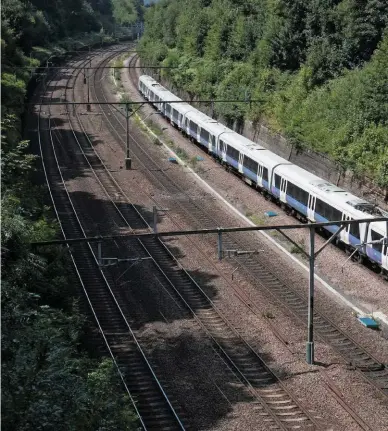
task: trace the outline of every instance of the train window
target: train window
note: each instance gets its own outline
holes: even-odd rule
[[[330,207],[332,211],[332,216],[331,220],[333,221],[337,221],[342,219],[342,211],[340,211],[332,207]]]
[[[189,126],[191,131],[195,134],[197,134],[197,128],[198,128],[197,124],[192,121],[190,121],[190,126]]]
[[[342,216],[342,212],[336,209],[330,205],[317,198],[316,203],[315,212],[330,221],[334,221],[341,220]]]
[[[170,104],[166,104],[165,111],[167,116],[168,115],[169,115],[171,111],[171,106]]]
[[[279,189],[280,189],[281,179],[281,177],[279,175],[275,174],[275,187]]]
[[[172,116],[174,120],[178,120],[178,112],[174,109],[172,109],[172,114],[173,112]]]
[[[371,240],[374,241],[378,241],[382,239],[384,237],[372,229],[371,230]],[[374,243],[376,244],[372,244],[372,248],[377,251],[381,253],[382,253],[382,249],[383,245],[382,243]]]
[[[225,144],[221,139],[219,142],[220,152],[224,152],[225,150]]]
[[[323,216],[324,216],[325,211],[324,208],[326,204],[324,202],[317,198],[316,201],[315,212],[320,215]]]
[[[227,148],[226,152],[228,156],[237,161],[239,160],[239,151],[232,147],[233,146],[228,145]]]
[[[289,181],[288,180],[287,189],[287,195],[295,199],[297,199],[296,194],[297,194],[296,190],[297,188],[294,184]]]
[[[307,206],[309,194],[304,190],[289,181],[288,180],[287,193],[287,194],[303,204]]]
[[[263,167],[263,176],[262,178],[263,180],[268,182],[268,169],[265,167]]]
[[[209,142],[209,132],[207,130],[203,129],[201,129],[201,134],[200,132],[201,139],[206,140],[204,141]]]
[[[351,224],[349,228],[349,233],[353,236],[359,239],[360,237],[360,231],[359,224],[357,223],[353,224]]]
[[[256,174],[258,170],[258,163],[255,161],[244,155],[243,166],[252,172]]]

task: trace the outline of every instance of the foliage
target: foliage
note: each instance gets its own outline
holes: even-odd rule
[[[22,139],[22,115],[30,73],[24,66],[36,67],[51,56],[107,39],[104,29],[114,28],[112,0],[58,0],[54,2],[43,0],[3,0],[2,5],[2,73],[1,78],[2,94],[1,145],[2,219],[1,242],[2,264],[2,425],[4,429],[33,430],[127,430],[136,428],[135,419],[128,399],[123,394],[121,383],[110,359],[99,363],[89,358],[82,340],[86,323],[75,298],[80,294],[74,290],[76,285],[67,249],[49,248],[34,251],[29,242],[49,240],[58,236],[58,225],[52,218],[52,213],[46,205],[42,186],[36,184],[34,175],[38,168],[38,158],[31,154],[28,141]]]
[[[134,23],[140,19],[142,14],[141,3],[139,0],[112,0],[113,14],[114,19],[120,24],[130,24]]]
[[[189,92],[190,97],[254,99],[254,104],[215,104],[215,116],[221,116],[230,124],[240,124],[246,117],[255,122],[263,121],[274,130],[283,134],[300,148],[307,147],[326,153],[345,167],[352,169],[358,174],[369,174],[379,185],[388,186],[386,160],[386,131],[388,119],[387,97],[388,21],[388,2],[381,0],[248,0],[163,0],[145,10],[145,33],[140,43],[143,62],[176,67],[162,72],[174,86]]]

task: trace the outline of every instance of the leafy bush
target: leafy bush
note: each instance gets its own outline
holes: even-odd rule
[[[241,124],[246,117],[254,122],[263,121],[272,129],[283,134],[300,148],[312,148],[327,154],[346,168],[354,169],[357,174],[369,174],[380,186],[388,186],[386,170],[387,149],[385,136],[388,119],[388,29],[388,2],[369,0],[364,1],[344,0],[337,2],[278,1],[252,0],[248,2],[227,0],[163,0],[146,10],[145,34],[140,42],[142,60],[146,64],[161,64],[175,68],[163,70],[162,74],[176,87],[186,91],[194,98],[254,99],[256,103],[215,103],[215,117],[223,116],[229,124]]]

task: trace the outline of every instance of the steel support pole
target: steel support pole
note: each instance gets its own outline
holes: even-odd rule
[[[221,260],[222,260],[222,232],[220,232],[222,231],[218,232],[218,259]]]
[[[315,235],[315,227],[310,227],[310,239],[309,262],[309,283],[308,306],[308,338],[306,348],[306,360],[308,364],[314,364],[314,350],[313,327],[314,299],[314,275],[315,253],[314,249]]]
[[[129,106],[127,102],[126,107],[126,149],[125,162],[126,168],[127,170],[131,169],[131,159],[129,153]]]
[[[90,98],[90,73],[88,69],[87,78],[87,111],[89,112],[91,111]]]
[[[98,263],[101,267],[102,263],[102,243],[100,242],[98,242]]]
[[[153,206],[153,229],[155,234],[159,233],[157,231],[157,207],[155,206]]]

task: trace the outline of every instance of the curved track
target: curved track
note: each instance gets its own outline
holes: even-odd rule
[[[388,396],[388,370],[385,365],[379,361],[348,334],[343,331],[330,319],[317,310],[314,314],[315,333],[325,342],[333,347],[340,355],[360,372],[366,380],[381,392],[384,396]],[[192,227],[203,228],[214,228],[220,225],[220,221],[210,206],[206,206],[205,202],[198,203],[192,200],[190,196],[175,183],[171,181],[158,164],[132,136],[131,145],[139,163],[147,167],[147,173],[171,195],[184,195],[186,199],[175,203],[174,210],[182,214],[185,218],[191,220]],[[304,326],[307,320],[307,300],[290,286],[281,281],[271,269],[271,265],[259,255],[250,257],[235,257],[233,261],[257,284],[277,300],[281,301]],[[226,249],[257,249],[257,243],[245,237],[243,242],[236,234],[223,235],[223,244]],[[112,112],[109,120],[116,135],[122,142],[122,138],[116,130],[124,130],[125,126]],[[132,64],[136,61],[136,56],[132,56]],[[104,97],[102,93],[99,97]]]
[[[265,417],[273,429],[306,428],[316,428],[315,418],[304,412],[299,406],[277,378],[258,355],[229,324],[200,287],[178,263],[158,237],[138,241],[144,251],[144,256],[149,257],[158,271],[162,274],[169,286],[172,294],[190,310],[193,316],[209,336],[217,350],[239,378],[251,391],[261,403],[261,415]],[[82,146],[82,152],[87,158],[89,167],[95,172],[105,166],[93,149],[91,141]],[[125,196],[120,186],[115,182],[116,191],[114,189],[111,176],[107,176],[107,169],[104,176],[97,174],[106,193],[113,202],[117,195]],[[126,214],[120,213],[121,224],[129,226],[134,214],[140,215],[135,207],[128,204]],[[99,107],[109,120],[108,111],[111,115],[115,112],[106,104]],[[98,91],[97,86],[102,77],[96,72],[94,79],[93,91]],[[146,229],[150,227],[144,222],[143,226],[137,227]],[[101,64],[106,64],[110,59],[105,59]],[[120,211],[116,204],[116,210]]]
[[[103,337],[109,352],[117,367],[126,390],[131,399],[144,429],[184,429],[183,425],[174,409],[153,369],[136,338],[134,333],[104,273],[98,266],[95,252],[90,244],[81,243],[72,247],[71,254],[74,265],[99,329]],[[40,104],[38,116],[38,133],[42,162],[51,198],[64,238],[79,238],[85,236],[85,231],[80,220],[79,211],[68,192],[57,155],[54,136],[52,115],[50,109],[48,115],[43,115]],[[65,86],[66,92],[70,85],[73,75],[70,73]],[[49,100],[53,100],[53,95],[56,90],[55,85]],[[71,72],[71,66],[63,69]],[[80,71],[73,76],[75,81]],[[66,114],[70,120],[70,114],[68,109]],[[46,145],[42,144],[45,139]]]

